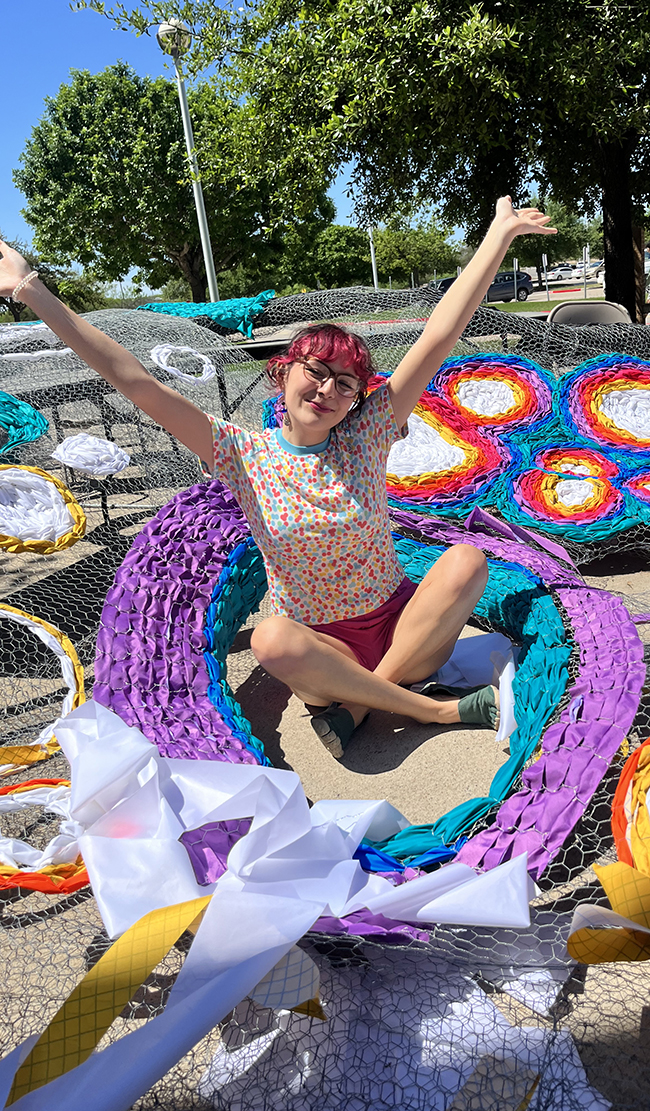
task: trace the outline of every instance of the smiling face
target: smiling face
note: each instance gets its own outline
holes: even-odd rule
[[[283,395],[288,418],[284,431],[285,438],[296,445],[310,446],[326,439],[329,431],[347,415],[355,401],[361,382],[350,367],[338,359],[331,359],[326,363],[316,355],[308,354],[304,359],[293,362],[287,370],[283,378]]]

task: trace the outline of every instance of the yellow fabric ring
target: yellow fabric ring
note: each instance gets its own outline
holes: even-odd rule
[[[70,529],[55,541],[43,540],[27,540],[0,533],[0,547],[14,554],[26,551],[44,554],[50,554],[68,548],[85,535],[86,526],[86,517],[81,507],[70,490],[61,481],[50,474],[36,467],[2,464],[0,468],[0,472],[11,469],[33,473],[53,484],[61,496],[72,518],[73,523]]]
[[[577,508],[580,512],[586,511],[599,506],[606,490],[603,480],[586,476],[580,476],[592,486],[595,492],[577,506],[567,506],[559,500],[556,491],[557,484],[567,479],[555,475],[545,474],[540,484],[540,493],[553,508],[557,512],[567,517],[573,516]]]
[[[605,963],[616,961],[644,961],[650,959],[650,934],[626,926],[616,927],[583,927],[570,934],[567,944],[568,952],[572,958],[586,964]],[[592,866],[608,897],[612,910],[618,915],[650,930],[650,878],[628,864],[619,862],[606,866]]]
[[[184,931],[202,914],[212,896],[208,895],[191,901],[155,910],[144,916],[120,937],[87,974],[49,1024],[16,1075],[6,1106],[10,1105],[27,1093],[50,1082],[85,1061],[134,993]]]
[[[53,641],[57,643],[71,666],[71,675],[66,679],[64,665],[62,661],[62,673],[68,685],[68,693],[64,701],[62,716],[66,715],[85,702],[84,673],[74,646],[67,636],[58,629],[44,620],[12,606],[0,602],[0,619],[3,615],[12,620],[31,629],[38,636],[38,629],[43,630],[40,639],[53,650]],[[54,732],[49,739],[29,745],[0,746],[0,765],[27,766],[47,759],[54,753],[61,750]]]
[[[606,382],[594,390],[592,397],[592,414],[598,424],[622,441],[633,444],[650,443],[650,439],[645,436],[642,440],[633,433],[617,425],[602,409],[602,403],[605,396],[614,392],[636,389],[649,389],[644,384],[633,381]]]

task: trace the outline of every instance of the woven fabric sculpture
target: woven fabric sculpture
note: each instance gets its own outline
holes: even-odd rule
[[[0,425],[7,434],[7,441],[0,446],[0,454],[9,452],[21,445],[37,440],[48,430],[49,424],[46,418],[41,413],[26,402],[14,397],[10,394],[0,391]]]
[[[59,835],[42,851],[33,848],[24,842],[0,836],[0,890],[16,888],[53,894],[69,894],[89,884],[88,875],[78,851],[76,834],[66,831],[64,821]],[[15,785],[0,788],[0,813],[8,813],[43,805],[48,812],[60,814],[65,819],[70,795],[70,779],[34,779]]]
[[[489,507],[508,520],[586,546],[605,541],[640,524],[650,524],[650,362],[624,355],[605,355],[589,360],[556,380],[538,364],[520,356],[485,353],[446,360],[428,386],[409,420],[409,437],[395,444],[389,456],[387,480],[390,505],[426,516],[465,519],[477,505]],[[266,403],[265,426],[277,426],[281,419],[276,398]]]
[[[97,644],[94,698],[117,713],[128,725],[137,725],[165,756],[225,759],[238,763],[266,763],[261,743],[254,738],[225,680],[225,659],[236,630],[266,593],[266,577],[261,557],[252,544],[247,523],[234,497],[218,482],[196,485],[177,494],[139,534],[109,590],[103,610]],[[208,611],[210,615],[209,649],[205,650],[203,632]]]
[[[12,553],[27,551],[48,554],[68,548],[84,535],[86,526],[85,514],[69,489],[59,480],[39,468],[23,466],[0,465],[0,547]]]
[[[411,861],[430,849],[445,848],[439,859],[456,858],[474,867],[491,868],[526,849],[531,873],[538,877],[557,854],[587,806],[636,714],[645,673],[642,648],[636,629],[619,598],[588,588],[568,563],[521,541],[516,535],[492,536],[490,519],[475,521],[476,532],[398,511],[395,522],[414,539],[395,538],[407,574],[421,580],[444,546],[462,541],[484,549],[490,561],[490,583],[479,608],[482,617],[524,645],[514,686],[517,730],[511,738],[511,759],[498,771],[488,797],[469,801],[430,826],[410,827],[381,848],[391,856]],[[261,742],[254,738],[226,682],[225,660],[234,633],[265,592],[264,567],[236,501],[217,480],[178,494],[138,536],[107,597],[98,644],[94,697],[155,742],[163,755],[265,763]],[[358,933],[403,932],[405,927],[361,911],[340,923],[323,919],[321,929]],[[461,837],[478,819],[496,811],[492,825],[463,843]],[[567,664],[572,651],[579,675],[569,683]],[[523,766],[541,744],[540,758],[522,773]],[[565,614],[563,621],[554,598],[558,597]]]
[[[201,303],[174,302],[170,303],[150,303],[137,307],[142,310],[186,317],[204,317],[230,331],[238,331],[252,339],[254,322],[263,312],[267,304],[275,295],[275,290],[265,290],[253,298],[241,298],[215,302]]]

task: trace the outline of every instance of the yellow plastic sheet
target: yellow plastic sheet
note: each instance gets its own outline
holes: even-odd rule
[[[182,933],[202,914],[210,899],[210,895],[153,911],[141,918],[115,942],[87,974],[49,1024],[16,1075],[6,1106],[10,1105],[27,1093],[55,1079],[87,1059],[115,1018]]]
[[[614,913],[632,924],[624,925],[580,928],[571,932],[567,945],[570,956],[584,964],[606,963],[617,961],[642,961],[650,959],[650,933],[643,932],[650,929],[650,878],[628,864],[619,862],[605,866],[594,866],[595,871],[606,893]],[[593,908],[594,922],[598,920],[597,908]],[[639,925],[641,929],[635,930],[633,924]]]

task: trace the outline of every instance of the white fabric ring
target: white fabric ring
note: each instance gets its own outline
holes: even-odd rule
[[[9,467],[0,471],[0,534],[17,539],[25,543],[43,541],[54,543],[74,527],[74,518],[60,491],[52,480],[19,467]]]
[[[67,689],[61,708],[60,714],[55,721],[45,726],[41,731],[35,741],[26,743],[25,747],[46,747],[55,739],[55,732],[67,716],[79,703],[84,701],[83,676],[75,650],[66,637],[56,628],[24,612],[0,603],[0,619],[5,619],[26,627],[34,634],[55,654],[58,659],[62,677]],[[10,769],[14,765],[0,765],[0,773]],[[0,761],[2,758],[2,749],[0,745]]]
[[[170,344],[156,345],[151,351],[151,358],[155,364],[174,376],[185,381],[191,382],[204,381],[212,378],[216,373],[216,368],[209,358],[205,354],[187,346],[178,346]],[[168,364],[168,360],[174,352],[190,353],[203,363],[203,372],[198,376],[188,374]]]

